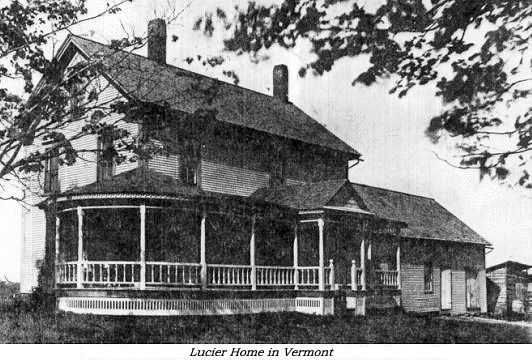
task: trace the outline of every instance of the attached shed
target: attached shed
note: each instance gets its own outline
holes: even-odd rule
[[[487,268],[488,312],[495,314],[504,315],[523,314],[528,310],[528,295],[529,281],[530,277],[527,272],[532,266],[514,261],[507,261]]]

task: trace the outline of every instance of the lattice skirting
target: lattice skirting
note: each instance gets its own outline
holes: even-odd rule
[[[138,315],[161,316],[192,315],[213,315],[246,314],[269,312],[275,312],[294,311],[311,314],[324,315],[334,313],[334,300],[330,298],[312,297],[252,299],[145,299],[123,298],[89,297],[59,297],[58,302],[58,310],[82,314],[113,315]]]

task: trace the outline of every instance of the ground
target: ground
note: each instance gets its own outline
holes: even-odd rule
[[[515,343],[531,343],[531,334],[529,329],[510,324],[488,323],[473,321],[465,321],[459,318],[420,316],[401,313],[379,314],[363,317],[356,317],[352,315],[319,317],[294,313],[284,313],[234,316],[152,317],[116,317],[66,314],[25,306],[15,306],[8,304],[0,308],[0,342],[7,343]]]

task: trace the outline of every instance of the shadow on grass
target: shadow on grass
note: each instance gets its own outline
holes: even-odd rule
[[[357,317],[350,315],[320,317],[295,313],[280,313],[249,315],[218,316],[148,317],[123,316],[119,317],[56,313],[41,307],[31,308],[9,304],[0,309],[0,342],[7,343],[515,343],[526,343],[530,341],[526,330],[510,325],[467,323],[427,316],[423,317],[401,313],[387,314],[377,314],[365,317]]]

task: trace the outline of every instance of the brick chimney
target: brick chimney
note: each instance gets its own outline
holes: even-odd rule
[[[283,102],[288,102],[288,70],[287,66],[283,64],[280,64],[273,67],[273,96],[277,98]]]
[[[161,64],[166,64],[166,26],[165,19],[157,18],[152,20],[148,24],[148,58],[157,62]]]

